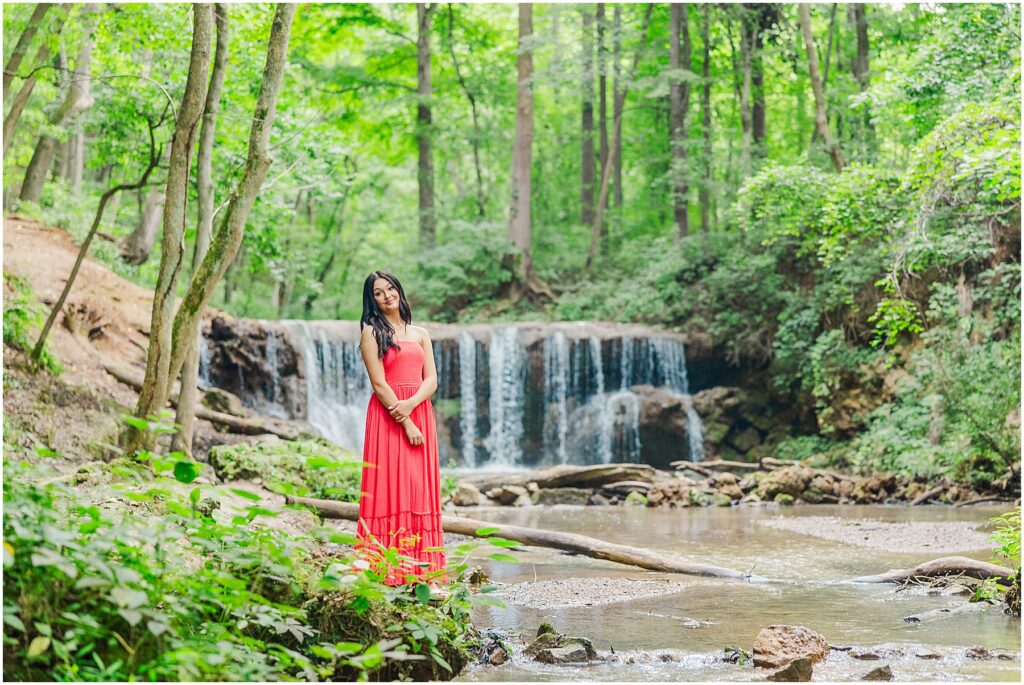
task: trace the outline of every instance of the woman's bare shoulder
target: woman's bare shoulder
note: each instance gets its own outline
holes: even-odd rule
[[[410,325],[409,327],[410,331],[414,332],[416,336],[417,341],[422,344],[430,339],[429,333],[424,327],[416,325]]]

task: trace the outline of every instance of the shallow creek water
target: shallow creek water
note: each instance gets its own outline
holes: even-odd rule
[[[478,607],[473,612],[476,625],[497,630],[517,650],[534,637],[538,625],[546,619],[559,633],[588,637],[601,655],[615,654],[615,659],[582,665],[544,665],[517,654],[502,666],[473,665],[456,680],[689,681],[763,679],[768,671],[724,662],[722,649],[730,644],[750,652],[759,629],[775,623],[801,625],[821,633],[832,646],[871,648],[883,656],[878,660],[860,660],[835,648],[814,670],[814,680],[857,680],[874,668],[889,664],[895,680],[1020,680],[1020,620],[1003,615],[996,607],[908,623],[903,617],[964,604],[967,597],[936,594],[920,588],[899,591],[891,584],[844,584],[836,581],[910,566],[951,553],[989,561],[991,549],[968,541],[965,549],[950,549],[950,539],[914,539],[918,550],[935,546],[939,551],[902,552],[900,539],[884,539],[873,547],[853,545],[771,527],[763,523],[777,517],[842,517],[840,525],[870,528],[873,522],[964,522],[970,540],[973,526],[989,533],[988,519],[1007,507],[805,506],[665,509],[637,507],[572,507],[480,508],[466,514],[482,520],[577,533],[752,573],[768,580],[749,582],[658,573],[532,546],[515,552],[521,563],[494,562],[485,557],[496,548],[477,551],[470,563],[484,566],[508,608]],[[620,601],[609,601],[608,586],[617,591],[635,581],[659,581],[667,591],[652,597],[651,582],[637,583],[646,596],[631,599],[627,588]],[[1009,659],[973,659],[966,652],[975,645],[1003,652]],[[569,584],[551,582],[574,578]]]

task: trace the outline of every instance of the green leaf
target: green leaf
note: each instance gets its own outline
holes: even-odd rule
[[[414,589],[415,597],[419,600],[420,604],[425,606],[430,601],[431,593],[429,585],[425,583],[418,583]]]
[[[229,488],[229,491],[234,494],[249,500],[254,501],[259,501],[263,498],[259,495],[242,489],[234,488]]]
[[[147,623],[147,627],[153,635],[158,636],[166,632],[168,628],[168,624],[159,621],[149,620]]]
[[[42,655],[49,647],[51,642],[50,637],[42,636],[41,635],[34,638],[30,644],[27,653],[27,658],[33,658]]]
[[[512,548],[521,546],[521,542],[498,537],[490,537],[486,540],[492,545],[504,548]]]
[[[500,530],[500,527],[484,527],[476,530],[475,535],[482,537],[490,535]]]
[[[498,561],[513,563],[519,563],[519,559],[513,556],[507,554],[499,553],[489,555],[489,558],[493,560]]]
[[[34,622],[34,625],[38,633],[44,636],[48,637],[52,637],[52,630],[50,625],[43,623],[38,622]]]
[[[143,617],[140,611],[132,609],[121,609],[117,612],[133,627],[141,621]]]
[[[121,416],[122,422],[132,427],[142,431],[148,431],[150,428],[150,423],[144,419],[139,418],[133,415],[128,415],[126,414]]]
[[[189,497],[190,502],[194,505],[198,503],[201,497],[201,487],[197,487],[191,491]]]
[[[193,461],[177,461],[174,467],[174,476],[176,480],[187,484],[193,482],[198,476],[201,469],[201,465]]]

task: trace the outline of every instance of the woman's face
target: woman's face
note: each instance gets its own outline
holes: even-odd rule
[[[384,278],[377,278],[374,283],[374,296],[378,306],[382,312],[386,313],[397,312],[400,300],[398,290],[391,282]]]

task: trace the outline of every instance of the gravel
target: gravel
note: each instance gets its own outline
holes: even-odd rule
[[[629,601],[649,597],[676,593],[686,588],[685,584],[670,581],[648,580],[632,580],[628,578],[588,577],[580,578],[575,577],[545,581],[516,583],[493,593],[513,605],[541,609],[589,606]]]
[[[949,553],[992,548],[992,544],[985,533],[975,530],[979,523],[965,522],[889,522],[867,519],[850,519],[826,516],[809,516],[805,517],[782,517],[761,521],[762,524],[776,529],[794,532],[819,538],[872,549],[916,553]]]

